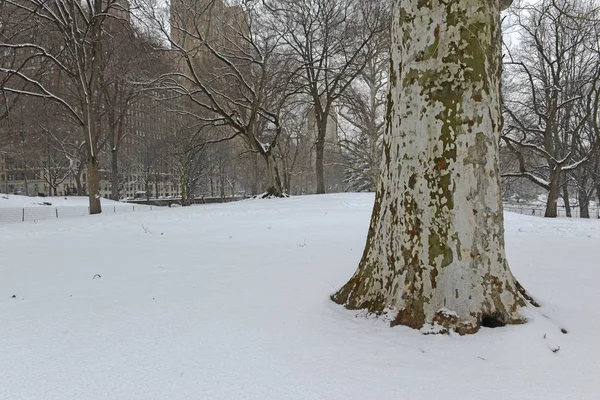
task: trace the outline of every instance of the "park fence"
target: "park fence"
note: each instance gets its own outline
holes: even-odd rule
[[[504,211],[527,215],[531,215],[536,216],[543,217],[545,213],[545,206],[540,205],[516,204],[510,204],[504,203]],[[600,218],[600,208],[596,207],[589,207],[589,214],[590,218]],[[566,209],[564,205],[557,206],[557,211],[558,217],[567,217]],[[580,218],[580,210],[578,206],[571,206],[571,217],[576,218]]]
[[[28,207],[18,208],[14,207],[0,208],[0,223],[23,222],[75,217],[79,217],[89,215],[89,207],[85,206],[66,206],[62,207],[58,206],[39,206],[37,207]],[[120,205],[102,206],[102,214],[111,213],[120,213],[143,212],[151,211],[158,207],[148,206],[144,206],[124,204]]]

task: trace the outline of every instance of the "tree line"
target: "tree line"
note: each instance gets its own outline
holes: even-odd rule
[[[0,4],[0,150],[25,165],[55,189],[68,176],[74,177],[77,193],[88,192],[92,212],[100,212],[99,187],[102,178],[110,181],[111,197],[119,198],[128,178],[135,173],[134,187],[142,187],[148,196],[158,194],[158,183],[168,170],[183,201],[191,198],[199,185],[209,185],[211,193],[223,194],[225,187],[268,196],[329,191],[373,191],[376,186],[381,162],[390,56],[390,5],[388,1],[328,0],[248,0],[228,3],[221,0],[174,0],[166,3],[153,0],[53,0],[3,0]],[[540,191],[547,193],[546,217],[556,216],[558,199],[562,197],[568,212],[574,196],[583,217],[589,216],[589,201],[600,195],[598,115],[600,64],[598,42],[598,1],[541,0],[534,2],[515,2],[504,18],[504,50],[503,109],[505,124],[500,145],[504,198]]]
[[[304,2],[277,0],[229,3],[218,0],[174,0],[168,3],[150,1],[97,0],[7,0],[0,2],[0,75],[2,108],[0,150],[44,178],[53,189],[68,175],[76,177],[77,193],[88,193],[91,213],[100,213],[100,181],[109,179],[112,197],[119,198],[123,178],[135,170],[137,183],[150,191],[153,183],[166,169],[177,178],[177,189],[183,200],[190,198],[199,180],[221,188],[241,182],[255,193],[279,197],[291,192],[294,180],[302,192],[341,191],[348,157],[337,137],[346,121],[359,121],[357,103],[362,101],[363,87],[375,84],[366,80],[377,57],[381,69],[382,45],[388,36],[388,6],[385,1],[323,0]]]
[[[504,47],[504,96],[505,128],[502,136],[503,174],[506,189],[513,193],[524,190],[519,188],[509,189],[514,179],[526,180],[547,194],[545,217],[557,217],[557,201],[562,197],[569,216],[572,198],[576,196],[581,216],[589,218],[589,204],[595,194],[600,201],[599,112],[600,90],[600,3],[594,0],[577,1],[555,0],[541,0],[534,2],[516,2],[509,10],[505,22],[505,31],[510,33]]]

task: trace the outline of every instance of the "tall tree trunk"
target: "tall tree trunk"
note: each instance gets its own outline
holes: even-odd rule
[[[180,178],[181,203],[182,206],[186,206],[189,205],[188,193],[187,191],[188,187],[189,175],[189,161],[186,155],[186,159],[182,168]]]
[[[258,185],[259,177],[259,172],[258,161],[259,153],[257,153],[257,154],[253,156],[253,172],[251,188],[251,195],[254,196],[259,194],[259,183]]]
[[[596,206],[597,212],[597,218],[599,218],[600,220],[600,184],[597,184],[596,186],[595,184],[595,188],[597,200]]]
[[[267,190],[266,188],[265,196],[283,197],[283,188],[280,177],[276,160],[273,153],[270,150],[261,154],[266,164],[267,176]]]
[[[454,330],[461,334],[476,332],[480,327],[525,322],[519,311],[527,303],[507,264],[504,246],[503,212],[500,191],[498,142],[502,126],[500,98],[501,47],[499,0],[395,0],[392,21],[391,83],[381,172],[365,250],[355,275],[331,298],[349,309],[363,309],[389,317],[392,324],[441,331]]]
[[[557,204],[560,194],[561,170],[561,166],[557,165],[552,171],[550,177],[550,187],[548,192],[546,208],[544,216],[550,218],[555,218],[558,216],[557,209]]]
[[[25,196],[29,196],[28,180],[27,175],[27,170],[25,170],[24,173],[24,182],[25,192]]]
[[[570,203],[568,188],[568,183],[566,175],[567,174],[563,174],[563,182],[562,186],[563,190],[563,199],[565,207],[566,215],[566,216],[570,218],[572,217],[572,213]]]
[[[579,197],[580,218],[590,218],[589,207],[589,198],[587,190],[584,188],[580,188],[578,193]]]
[[[286,193],[289,195],[291,195],[291,175],[287,169],[283,171],[283,184],[285,192]]]
[[[318,126],[317,138],[315,146],[316,150],[315,162],[316,174],[316,194],[326,194],[325,186],[324,165],[325,139],[326,129],[326,123],[319,123]]]
[[[219,175],[220,195],[221,199],[225,199],[225,175],[222,157],[219,161]]]
[[[88,85],[84,94],[86,102],[84,105],[84,119],[86,123],[84,136],[87,143],[88,149],[87,171],[88,173],[88,193],[90,214],[98,214],[102,212],[100,197],[99,151],[98,146],[101,123],[99,111],[101,98],[99,90],[102,58],[102,24],[103,18],[99,17],[90,22],[90,36],[91,45],[89,57],[89,65],[85,65],[88,59],[78,60],[85,75]],[[102,2],[98,0],[93,1],[94,14],[98,16],[102,14]],[[79,57],[86,57],[82,53]]]
[[[157,200],[159,196],[158,193],[158,187],[160,180],[160,176],[157,171],[154,174],[154,196]]]
[[[98,214],[102,212],[101,204],[100,199],[100,180],[99,167],[97,158],[90,155],[88,158],[87,167],[88,194],[90,214]]]
[[[118,149],[115,145],[111,149],[111,196],[113,200],[119,200],[119,182],[118,159]]]
[[[76,185],[77,195],[78,196],[83,196],[82,176],[82,167],[80,166],[77,171],[74,177]]]

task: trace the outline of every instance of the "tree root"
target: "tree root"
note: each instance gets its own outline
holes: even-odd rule
[[[526,290],[519,282],[519,281],[515,279],[515,283],[516,287],[519,292],[529,303],[535,307],[541,307],[540,303],[537,302]]]

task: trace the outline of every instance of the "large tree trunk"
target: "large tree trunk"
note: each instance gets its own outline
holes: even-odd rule
[[[284,197],[282,183],[280,177],[276,160],[273,153],[270,150],[261,154],[266,164],[267,176],[267,189],[264,195],[266,197]]]
[[[600,184],[595,185],[595,186],[597,201],[596,207],[597,209],[597,218],[599,218],[600,220]]]
[[[580,218],[590,218],[589,207],[589,198],[587,190],[585,188],[581,188],[579,191],[579,200]]]
[[[481,327],[525,322],[519,311],[527,303],[507,264],[504,246],[503,212],[500,194],[498,143],[502,125],[500,100],[501,44],[499,0],[458,0],[450,2],[439,0],[395,0],[392,26],[391,81],[381,172],[365,250],[355,275],[331,298],[350,309],[363,309],[389,317],[392,325],[406,325],[413,328],[428,328],[426,332],[454,330],[461,334],[476,332]]]
[[[561,172],[561,167],[557,165],[552,171],[550,177],[550,187],[548,193],[546,208],[544,216],[550,218],[554,218],[558,216],[557,209],[557,204],[560,193]]]
[[[283,182],[284,190],[286,194],[291,195],[291,173],[286,169],[283,173]]]
[[[253,156],[252,161],[253,173],[251,185],[251,195],[254,196],[259,194],[259,190],[258,185],[259,177],[258,156],[259,158],[258,154],[254,155]]]
[[[562,185],[563,191],[563,195],[562,195],[565,207],[566,216],[570,218],[572,217],[572,213],[570,203],[568,188],[568,183],[566,175],[567,174],[563,174],[563,187]]]
[[[99,166],[96,157],[89,156],[87,166],[88,190],[89,206],[90,214],[98,214],[102,212],[100,198],[100,183]]]

